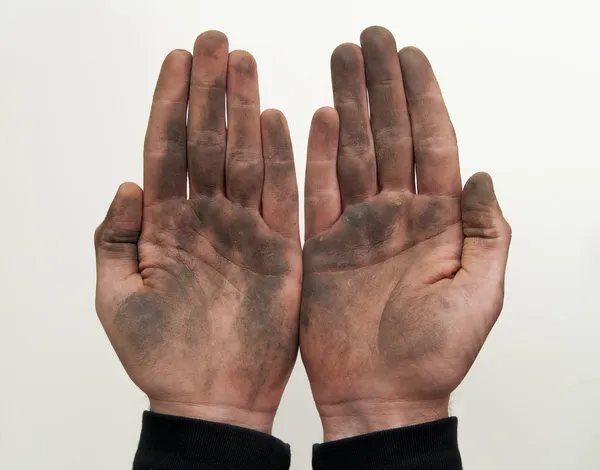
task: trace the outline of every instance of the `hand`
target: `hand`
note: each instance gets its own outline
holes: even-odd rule
[[[121,186],[95,237],[97,257],[97,312],[113,346],[131,379],[148,395],[152,411],[234,424],[270,433],[273,418],[296,358],[298,318],[301,286],[301,251],[298,232],[298,197],[289,132],[284,116],[274,109],[260,114],[256,61],[250,54],[239,50],[228,54],[228,39],[220,32],[205,32],[196,39],[193,57],[187,51],[173,51],[164,61],[155,91],[144,149],[144,191],[131,182]],[[225,96],[227,92],[228,131],[225,126]],[[189,173],[189,199],[185,194]]]
[[[504,278],[511,231],[498,206],[490,177],[483,173],[475,174],[462,189],[455,134],[429,62],[420,50],[406,47],[398,54],[393,36],[384,28],[372,27],[362,33],[361,48],[347,43],[338,47],[331,58],[335,109],[323,108],[314,116],[309,142],[305,197],[306,229],[300,339],[301,352],[324,428],[325,441],[447,417],[449,396],[466,375],[502,309]],[[365,86],[369,92],[370,116]]]

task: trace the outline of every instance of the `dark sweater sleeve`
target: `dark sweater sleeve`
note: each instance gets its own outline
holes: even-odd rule
[[[462,466],[457,441],[457,418],[447,418],[438,421],[373,433],[355,437],[313,445],[313,470],[457,470],[461,470]]]
[[[289,446],[273,436],[245,428],[207,421],[166,415],[146,411],[143,416],[141,436],[133,466],[133,470],[237,470],[241,469],[254,470],[288,470],[290,463],[290,450]]]

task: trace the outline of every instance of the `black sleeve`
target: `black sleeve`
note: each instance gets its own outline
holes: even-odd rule
[[[133,470],[237,470],[241,469],[254,470],[288,470],[290,463],[290,449],[288,445],[270,435],[240,427],[213,422],[166,415],[145,411],[143,417],[141,436],[133,466]]]
[[[395,429],[314,445],[313,450],[313,470],[457,470],[462,470],[462,465],[457,440],[457,418],[447,418],[438,421],[402,428]]]

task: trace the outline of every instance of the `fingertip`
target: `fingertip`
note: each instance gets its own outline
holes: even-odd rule
[[[215,30],[210,30],[203,32],[197,36],[194,45],[194,52],[198,52],[204,50],[212,50],[220,48],[224,46],[228,46],[228,38],[223,32]]]
[[[367,39],[375,37],[379,37],[388,35],[388,36],[393,34],[386,28],[382,26],[378,25],[373,25],[364,29],[360,35],[361,39]]]
[[[222,42],[227,41],[228,38],[227,38],[226,34],[219,30],[208,30],[204,31],[198,35],[197,40],[210,40],[218,42]]]
[[[165,58],[162,66],[163,70],[179,70],[183,68],[188,68],[188,67],[192,60],[192,56],[190,52],[186,50],[182,49],[175,49],[168,53]]]
[[[274,108],[269,108],[264,110],[261,115],[261,119],[267,124],[276,124],[287,127],[287,121],[283,112],[278,109]]]
[[[257,70],[257,64],[255,59],[252,54],[245,50],[235,50],[229,53],[229,66],[242,75],[250,76],[256,74]]]
[[[313,125],[315,129],[324,133],[327,133],[335,131],[337,132],[339,127],[339,115],[336,109],[332,107],[326,106],[318,109],[314,114],[312,120]]]
[[[131,182],[124,182],[118,187],[117,193],[120,197],[134,199],[141,199],[142,197],[143,191],[140,186],[135,183]]]
[[[494,188],[493,181],[491,177],[488,173],[484,172],[477,172],[469,178],[465,184],[464,190],[469,192],[482,193],[490,193],[494,194]]]
[[[166,61],[173,62],[178,62],[190,60],[192,59],[192,54],[188,50],[182,49],[174,49],[167,54],[165,58],[165,63]]]
[[[492,178],[488,173],[482,172],[478,172],[471,176],[465,184],[462,195],[461,202],[463,217],[463,230],[466,236],[477,236],[485,238],[495,238],[506,235],[510,236],[511,230],[510,225],[506,222],[499,205],[494,189]]]
[[[416,67],[419,66],[431,67],[430,61],[422,50],[414,46],[408,46],[401,49],[398,53],[400,63],[406,66]]]
[[[315,112],[312,119],[309,138],[309,158],[314,157],[314,153],[320,154],[324,153],[331,154],[334,159],[337,152],[340,122],[338,113],[334,108],[328,107],[322,107]],[[311,153],[311,149],[317,151]]]
[[[330,113],[332,112],[336,114],[337,116],[337,111],[334,107],[330,106],[322,106],[315,111],[314,115],[321,115],[324,113]]]
[[[423,51],[417,47],[415,46],[406,46],[399,50],[399,55],[409,57],[425,57],[425,55]]]
[[[343,43],[336,47],[333,52],[331,58],[331,66],[333,70],[353,68],[353,67],[361,65],[363,61],[361,48],[357,45],[353,43]]]
[[[387,29],[381,26],[372,26],[367,28],[361,33],[360,40],[362,47],[369,46],[380,47],[392,43],[394,49],[396,48],[395,43],[395,39],[392,33]]]
[[[293,152],[291,146],[291,140],[287,121],[284,114],[279,109],[271,108],[264,111],[261,115],[261,130],[263,141],[263,152],[264,158],[269,160],[275,157],[282,161],[293,159]]]
[[[107,215],[106,219],[114,223],[119,224],[123,223],[128,224],[137,224],[141,219],[143,200],[143,190],[136,183],[126,182],[120,185],[116,193]]]
[[[336,109],[329,107],[322,107],[315,112],[313,116],[310,129],[308,146],[309,154],[309,158],[312,158],[314,153],[320,154],[325,153],[335,158],[338,149],[338,145],[340,128],[340,120],[339,115]]]
[[[192,56],[190,52],[182,49],[176,49],[167,54],[162,64],[155,92],[155,96],[172,100],[183,99],[183,96],[187,94],[188,83],[192,62]]]

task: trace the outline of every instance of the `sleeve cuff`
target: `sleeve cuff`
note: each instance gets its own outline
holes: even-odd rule
[[[457,440],[457,419],[453,417],[436,421],[407,427],[372,433],[360,436],[313,445],[313,470],[320,470],[462,470],[462,465]]]
[[[143,417],[141,435],[132,470],[235,470],[241,469],[280,470],[288,470],[290,463],[290,449],[288,445],[273,436],[245,428],[208,421],[166,415],[145,411]]]

